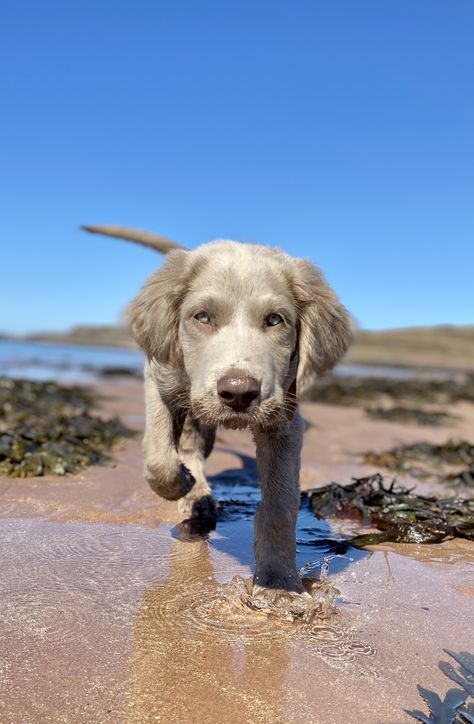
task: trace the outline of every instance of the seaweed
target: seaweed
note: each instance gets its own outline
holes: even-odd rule
[[[118,366],[110,366],[108,367],[102,367],[99,371],[100,376],[105,377],[127,377],[142,378],[142,371],[130,367]]]
[[[117,440],[135,434],[115,417],[107,420],[90,413],[96,402],[90,390],[77,386],[65,387],[52,382],[41,383],[28,380],[14,380],[0,377],[0,473],[17,478],[47,475],[64,475],[77,472],[88,465],[111,462],[110,450]]]
[[[453,438],[442,444],[435,444],[423,442],[398,446],[382,453],[367,451],[364,455],[364,462],[399,472],[403,472],[419,478],[436,477],[443,482],[459,485],[473,485],[474,457],[474,444],[466,440]],[[456,471],[449,470],[450,466],[459,466]]]
[[[431,410],[429,411],[413,407],[395,406],[390,408],[380,407],[366,408],[366,413],[373,419],[409,424],[416,424],[424,426],[438,426],[442,424],[451,424],[455,422],[457,418],[440,410]]]
[[[400,485],[394,479],[388,487],[384,485],[383,476],[379,473],[359,479],[352,479],[351,483],[344,486],[337,483],[308,491],[308,497],[315,515],[320,518],[342,514],[348,515],[356,513],[365,524],[373,526],[382,532],[357,535],[350,539],[350,544],[360,548],[383,542],[414,543],[439,543],[449,538],[458,537],[474,540],[474,500],[454,497],[448,498],[429,497],[415,494],[413,490]]]
[[[448,474],[444,476],[443,481],[448,483],[456,487],[464,486],[465,487],[474,487],[474,466],[452,473]]]
[[[427,724],[455,724],[463,722],[470,724],[474,724],[474,702],[468,703],[468,699],[474,697],[474,656],[466,651],[456,652],[444,648],[445,653],[452,657],[458,665],[458,671],[449,661],[441,661],[438,666],[444,674],[462,688],[451,688],[447,692],[443,701],[438,694],[419,685],[417,687],[419,693],[428,706],[429,710],[429,716],[419,710],[405,710],[411,717]]]
[[[365,406],[369,402],[378,403],[388,398],[392,400],[424,403],[429,402],[439,403],[454,402],[461,400],[474,401],[474,374],[468,374],[460,379],[423,379],[419,378],[405,379],[398,379],[378,377],[364,377],[329,375],[318,380],[315,384],[305,395],[306,400],[336,405],[355,406]]]

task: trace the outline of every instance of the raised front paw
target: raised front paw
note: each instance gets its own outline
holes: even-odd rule
[[[180,464],[177,466],[169,466],[171,467],[152,465],[154,466],[147,465],[146,470],[146,479],[153,491],[162,497],[168,500],[177,500],[187,495],[193,487],[195,483],[194,477],[185,465]]]

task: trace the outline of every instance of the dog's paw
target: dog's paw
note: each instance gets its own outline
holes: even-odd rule
[[[207,494],[195,496],[192,492],[191,494],[178,501],[178,511],[187,518],[176,526],[178,537],[182,540],[190,541],[205,537],[216,527],[217,517],[216,505],[211,495]]]
[[[191,473],[185,465],[182,464],[171,473],[161,469],[147,467],[146,472],[146,479],[153,491],[162,497],[168,500],[178,500],[189,494],[195,483],[195,479]]]
[[[187,542],[194,542],[200,540],[206,540],[210,532],[212,532],[216,526],[215,520],[208,518],[189,518],[177,524],[175,530],[176,536],[179,540]]]
[[[178,501],[178,511],[187,518],[196,518],[217,521],[217,512],[215,502],[211,495],[207,494],[199,496],[195,496],[193,493]]]
[[[250,607],[257,611],[291,620],[300,619],[309,619],[315,614],[315,602],[309,593],[303,590],[300,592],[281,589],[269,588],[254,584],[249,602]]]
[[[257,570],[254,577],[251,598],[251,605],[256,610],[292,619],[304,617],[314,609],[314,602],[310,594],[306,591],[296,570],[284,571],[279,571],[271,569]]]
[[[264,591],[278,591],[289,592],[299,594],[305,594],[305,589],[301,579],[295,567],[290,567],[286,568],[280,567],[257,566],[253,580],[253,586],[255,590]]]

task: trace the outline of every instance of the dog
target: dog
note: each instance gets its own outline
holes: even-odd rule
[[[277,248],[220,239],[188,250],[163,237],[122,227],[87,227],[87,231],[128,239],[167,254],[164,265],[152,275],[129,306],[128,314],[133,336],[146,355],[145,371],[146,425],[144,440],[146,477],[152,489],[166,500],[177,500],[180,512],[189,520],[215,522],[216,509],[204,470],[205,460],[212,450],[218,424],[231,429],[250,428],[254,436],[262,499],[255,516],[254,554],[255,558],[253,593],[274,600],[283,594],[305,594],[295,563],[296,549],[295,529],[300,500],[299,474],[304,425],[296,401],[322,372],[332,368],[347,350],[351,334],[350,317],[318,269],[309,261],[292,257]]]

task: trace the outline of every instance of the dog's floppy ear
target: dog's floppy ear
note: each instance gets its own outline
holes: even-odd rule
[[[309,261],[297,259],[294,263],[293,288],[299,314],[299,327],[297,385],[298,396],[313,383],[316,377],[334,366],[344,354],[349,344],[351,335],[351,325],[349,315],[325,280],[321,272]]]
[[[179,312],[182,301],[186,292],[189,278],[189,251],[170,251],[163,266],[152,275],[145,284],[138,295],[129,306],[127,314],[134,338],[150,359],[154,359],[161,363],[169,363],[175,366],[183,366],[182,354],[178,342]]]

